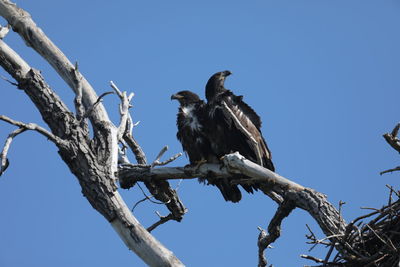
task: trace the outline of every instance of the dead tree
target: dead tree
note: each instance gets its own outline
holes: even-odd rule
[[[204,164],[196,168],[187,167],[173,168],[155,166],[164,165],[175,159],[178,155],[164,162],[159,161],[166,149],[164,149],[153,163],[148,164],[145,155],[132,135],[133,123],[129,110],[133,95],[122,91],[111,81],[113,92],[105,93],[99,96],[79,71],[77,64],[72,64],[36,25],[28,13],[7,0],[0,0],[0,15],[8,21],[9,25],[0,29],[2,39],[11,28],[23,38],[27,45],[31,47],[51,65],[75,93],[75,112],[70,111],[63,102],[45,81],[41,73],[30,66],[2,40],[0,40],[0,64],[15,80],[15,85],[26,93],[39,111],[50,131],[36,124],[16,121],[1,114],[0,119],[17,127],[8,137],[0,155],[0,175],[9,165],[7,154],[11,143],[16,136],[28,130],[33,130],[43,135],[55,144],[61,157],[78,180],[84,195],[90,203],[112,226],[128,247],[150,266],[184,266],[181,262],[148,232],[168,220],[180,221],[186,210],[175,191],[169,187],[168,179],[204,177],[212,173],[215,179],[227,177],[235,173],[240,173],[252,178],[246,180],[232,181],[240,184],[249,184],[257,182],[263,192],[278,204],[278,208],[269,225],[267,231],[262,230],[258,238],[259,256],[259,266],[267,266],[267,261],[264,255],[264,250],[280,236],[281,222],[296,208],[303,209],[314,218],[326,236],[321,241],[312,234],[308,237],[316,244],[325,244],[329,246],[329,251],[325,259],[317,259],[310,256],[306,257],[327,266],[390,266],[399,261],[399,201],[391,201],[389,205],[371,215],[361,217],[348,224],[343,219],[339,211],[326,199],[325,195],[300,185],[260,166],[246,159],[237,153],[226,155],[221,165]],[[118,179],[122,188],[129,188],[139,181],[144,182],[151,194],[166,205],[171,213],[146,230],[132,214],[118,192],[116,184]],[[102,103],[102,98],[111,93],[115,93],[120,99],[120,121],[118,127],[111,122]],[[137,164],[130,164],[123,151],[126,147],[130,148],[136,157]],[[363,219],[374,215],[378,216],[362,227],[357,223]],[[330,260],[334,250],[338,251],[336,257]],[[398,146],[399,142],[394,140],[390,145]],[[397,136],[398,128],[391,135]],[[93,128],[93,138],[89,131]],[[396,192],[391,188],[391,196]]]
[[[181,262],[143,227],[132,214],[118,192],[115,181],[118,164],[119,143],[123,142],[130,146],[135,153],[138,163],[146,164],[146,158],[132,136],[132,121],[128,111],[133,95],[122,92],[115,86],[113,88],[121,100],[120,109],[121,120],[117,127],[110,120],[105,109],[101,103],[103,95],[99,97],[86,79],[80,74],[77,64],[73,65],[67,58],[36,25],[29,14],[10,1],[2,0],[0,4],[0,15],[6,19],[13,30],[21,36],[27,45],[31,47],[51,65],[75,93],[75,113],[69,110],[63,102],[45,81],[41,73],[30,66],[2,40],[0,40],[0,65],[15,79],[17,87],[25,92],[35,105],[51,132],[35,124],[15,121],[5,116],[0,116],[1,120],[19,127],[9,135],[1,154],[1,172],[8,166],[7,155],[9,145],[16,136],[27,130],[34,130],[43,135],[55,144],[61,157],[78,180],[82,188],[82,192],[94,209],[104,216],[128,247],[146,262],[149,266],[184,266]],[[171,214],[170,218],[179,221],[182,217],[186,210],[174,190],[170,188],[168,181],[149,181],[146,185],[155,198],[165,203]],[[89,131],[89,122],[92,126],[94,131],[92,139]]]

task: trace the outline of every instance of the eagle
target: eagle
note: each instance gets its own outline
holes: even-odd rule
[[[258,114],[247,104],[243,100],[243,96],[238,96],[224,87],[225,78],[232,74],[227,69],[226,71],[218,72],[211,76],[206,85],[206,95],[207,103],[206,107],[209,120],[209,129],[213,129],[207,132],[208,140],[212,140],[211,145],[213,153],[220,157],[233,152],[238,152],[249,160],[262,166],[274,172],[275,170],[272,160],[271,153],[261,132],[261,120]],[[244,189],[249,192],[252,192],[252,186],[244,185]]]
[[[172,95],[170,100],[177,100],[180,105],[177,115],[177,138],[180,142],[189,159],[190,164],[195,166],[205,162],[214,163],[219,163],[219,160],[217,156],[210,147],[212,142],[209,138],[207,129],[210,125],[206,105],[204,101],[200,99],[198,95],[190,91],[181,91]],[[206,178],[207,182],[218,187],[226,201],[237,202],[241,200],[241,193],[237,185],[231,185],[229,181],[231,178],[217,179],[213,179],[211,176]],[[199,177],[199,182],[205,182],[205,180]]]

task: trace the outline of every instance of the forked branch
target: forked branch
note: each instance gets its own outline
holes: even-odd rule
[[[294,210],[296,206],[293,202],[289,200],[290,201],[285,201],[281,204],[279,206],[273,218],[272,218],[268,227],[268,235],[264,230],[260,228],[260,233],[258,239],[258,246],[259,262],[258,267],[264,267],[268,265],[267,260],[264,255],[264,251],[274,242],[280,237],[281,231],[281,224],[284,218],[285,218]]]
[[[68,142],[56,136],[40,126],[33,123],[25,123],[14,120],[4,115],[0,115],[0,120],[4,121],[8,123],[19,127],[19,128],[10,133],[7,138],[5,142],[4,146],[0,155],[0,177],[4,172],[9,164],[7,157],[8,152],[11,144],[14,138],[18,135],[28,130],[33,130],[38,132],[46,137],[54,143],[59,146],[67,146]]]
[[[0,120],[4,121],[10,124],[20,127],[20,129],[28,130],[32,130],[36,131],[44,136],[48,139],[50,140],[57,145],[64,146],[65,146],[69,143],[67,141],[63,140],[57,136],[56,136],[42,127],[36,124],[32,123],[25,123],[18,121],[16,121],[6,116],[2,115],[0,115]]]
[[[134,95],[134,93],[130,93],[128,97],[126,90],[122,92],[122,91],[115,85],[113,81],[109,81],[111,86],[119,97],[121,102],[120,105],[120,114],[121,118],[120,119],[120,123],[118,127],[117,139],[121,142],[122,138],[126,131],[129,117],[129,109],[132,105],[130,103]]]

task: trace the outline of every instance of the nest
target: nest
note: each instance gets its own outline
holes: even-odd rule
[[[359,217],[354,220],[347,226],[345,234],[331,239],[325,238],[323,242],[314,240],[308,243],[328,245],[330,248],[324,260],[309,256],[304,257],[324,264],[318,266],[337,267],[341,266],[350,267],[368,267],[400,267],[400,204],[399,193],[390,188],[391,190],[388,204],[380,209],[372,209],[373,212]],[[338,249],[336,255],[331,259],[333,248]],[[395,202],[392,198],[394,193],[398,197]]]

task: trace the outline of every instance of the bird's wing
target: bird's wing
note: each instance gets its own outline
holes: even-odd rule
[[[246,144],[248,148],[244,148],[243,151],[250,149],[255,156],[255,158],[250,160],[256,161],[259,165],[264,166],[269,168],[273,168],[271,160],[271,154],[261,133],[257,126],[261,124],[260,120],[257,114],[247,104],[242,101],[237,103],[230,98],[225,98],[219,103],[221,103],[220,107],[225,121],[230,125],[231,130],[235,130],[240,132],[245,140],[245,142],[239,142],[243,140],[238,140],[237,139],[238,143]],[[246,114],[250,111],[256,115],[252,117]],[[254,125],[253,120],[257,118],[256,122],[259,121],[258,125]],[[243,105],[247,108],[242,109]],[[246,157],[250,155],[244,155]]]

